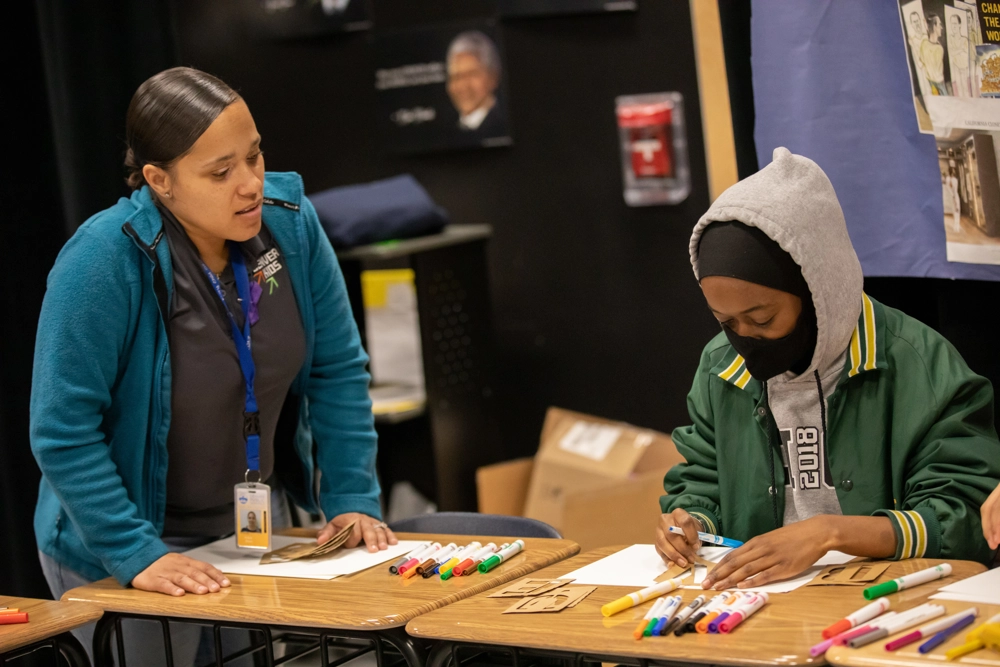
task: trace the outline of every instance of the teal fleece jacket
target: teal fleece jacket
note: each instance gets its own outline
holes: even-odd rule
[[[112,575],[124,585],[168,551],[161,539],[165,511],[171,400],[171,363],[166,319],[171,301],[172,265],[159,214],[146,186],[85,222],[63,248],[51,272],[38,326],[31,398],[30,444],[43,474],[34,524],[38,548],[61,564],[93,580]],[[320,506],[328,518],[350,511],[380,517],[379,488],[375,472],[376,436],[368,391],[367,355],[363,350],[339,265],[297,173],[269,173],[265,176],[263,217],[285,259],[306,334],[306,359],[290,391],[299,398],[300,414],[294,445],[301,468],[303,490],[294,501],[312,512]],[[318,489],[314,483],[316,466],[321,471]]]

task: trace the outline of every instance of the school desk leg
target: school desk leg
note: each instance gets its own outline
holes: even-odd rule
[[[390,645],[402,655],[406,662],[408,667],[424,667],[426,650],[415,642],[414,639],[407,634],[404,628],[394,628],[379,632],[379,640],[384,641]]]
[[[453,656],[452,652],[453,644],[449,642],[436,642],[431,650],[428,658],[426,667],[449,667],[449,663]]]
[[[94,665],[114,665],[114,660],[111,643],[111,638],[118,623],[118,615],[112,612],[105,612],[103,616],[97,621],[93,641]],[[120,632],[118,634],[119,652],[122,658],[121,664],[124,664],[123,656],[124,647]]]
[[[66,662],[71,667],[90,667],[90,661],[81,643],[71,633],[67,632],[54,638],[54,644],[57,654],[62,655]]]

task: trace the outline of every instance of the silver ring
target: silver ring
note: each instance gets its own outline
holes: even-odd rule
[[[388,525],[384,522],[378,522],[375,527],[377,528],[388,529]]]

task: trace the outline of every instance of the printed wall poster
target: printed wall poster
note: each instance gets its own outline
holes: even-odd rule
[[[954,128],[993,132],[1000,130],[1000,2],[965,2],[961,0],[899,0],[900,15],[909,63],[914,103],[921,131],[930,134],[946,132]]]
[[[637,0],[499,0],[499,9],[501,16],[507,17],[570,14],[597,13],[627,11],[635,11],[637,7]]]
[[[983,264],[1000,264],[1000,175],[997,168],[1000,163],[1000,133],[975,133],[969,130],[953,130],[945,137],[937,137],[938,162],[940,171],[948,261]]]
[[[387,151],[413,153],[450,149],[505,146],[511,144],[506,104],[505,71],[498,30],[492,22],[481,22],[476,24],[442,25],[379,34],[376,39],[376,67],[374,83],[376,94],[379,132]]]
[[[260,34],[270,37],[281,38],[311,37],[331,33],[370,29],[372,23],[365,0],[255,0],[257,6],[254,21]]]

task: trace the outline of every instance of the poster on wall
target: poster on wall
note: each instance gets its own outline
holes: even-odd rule
[[[494,22],[485,22],[439,25],[383,33],[376,36],[376,68],[374,80],[378,130],[385,149],[392,152],[413,153],[465,148],[485,148],[511,145],[506,99],[505,70],[499,32]]]
[[[508,17],[595,13],[630,11],[637,11],[637,0],[499,0],[499,11],[501,16]]]
[[[965,2],[961,0],[899,0],[900,16],[910,69],[911,84],[919,126],[923,133],[935,134],[935,130],[968,129],[989,132],[1000,131],[1000,2]]]
[[[1000,264],[1000,175],[997,170],[1000,163],[1000,133],[977,133],[970,130],[959,129],[950,131],[946,136],[936,136],[939,169],[941,174],[942,194],[948,261],[984,264]]]
[[[900,16],[909,64],[914,107],[921,132],[935,135],[941,184],[947,260],[951,262],[1000,264],[1000,177],[997,172],[1000,161],[1000,2],[965,2],[961,0],[899,0]]]
[[[340,32],[346,32],[369,29],[372,24],[366,0],[252,0],[256,5],[254,19],[258,32],[265,37],[282,38],[311,37]]]

